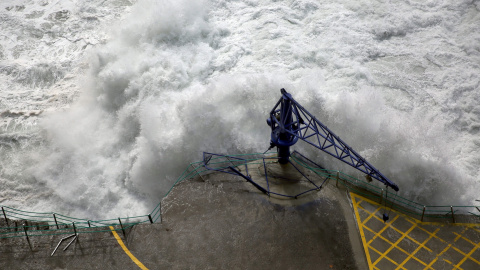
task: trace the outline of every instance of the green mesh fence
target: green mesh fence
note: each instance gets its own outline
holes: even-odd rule
[[[338,185],[345,187],[350,191],[377,202],[383,205],[388,209],[392,209],[406,214],[422,221],[436,221],[443,220],[454,223],[463,222],[480,222],[480,206],[455,206],[447,205],[443,206],[433,205],[423,205],[397,195],[382,188],[338,171],[324,169],[320,169],[311,165],[299,158],[292,156],[292,160],[320,176],[336,179]]]
[[[115,230],[124,230],[139,224],[161,222],[161,200],[149,214],[132,217],[123,217],[101,220],[93,220],[78,218],[52,212],[34,212],[21,210],[6,206],[1,206],[0,218],[2,222],[0,228],[0,238],[31,237],[37,236],[91,233],[110,232],[109,226],[113,226]],[[292,156],[292,161],[322,177],[336,180],[336,184],[345,187],[350,191],[375,201],[384,202],[393,209],[423,220],[429,218],[452,220],[455,222],[455,216],[466,215],[477,220],[480,219],[480,206],[426,206],[388,192],[380,187],[338,171],[321,169],[298,157]],[[190,163],[173,184],[163,198],[167,196],[175,186],[184,180],[196,177],[202,177],[213,172],[205,168],[203,161]],[[248,165],[263,164],[265,155],[258,153],[251,154],[231,155],[233,157],[241,157]],[[220,157],[212,157],[208,164],[219,168],[226,168],[231,165],[230,160],[226,161]]]

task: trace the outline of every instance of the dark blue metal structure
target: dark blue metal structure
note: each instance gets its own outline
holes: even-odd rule
[[[374,178],[397,191],[399,190],[398,186],[387,178],[382,174],[349,146],[297,102],[293,98],[283,87],[281,90],[282,96],[271,111],[270,116],[266,121],[271,128],[271,139],[270,148],[277,147],[279,163],[284,164],[289,163],[290,151],[290,147],[300,139],[357,169],[371,177]]]
[[[267,163],[271,163],[271,160],[279,160],[275,157],[257,157],[256,160],[262,160],[265,177],[265,183],[262,183],[254,181],[249,174],[248,167],[248,160],[237,156],[234,156],[204,152],[203,155],[203,161],[205,169],[213,171],[221,172],[239,176],[243,178],[254,186],[259,190],[268,196],[273,195],[292,198],[296,199],[301,196],[314,191],[319,191],[330,177],[331,176],[326,177],[322,182],[317,184],[301,171],[294,163],[289,160],[288,162],[310,183],[310,187],[296,194],[283,194],[272,191],[267,171]],[[298,152],[294,151],[292,155],[298,166],[300,160],[305,163],[307,163],[314,168],[323,169],[323,168]],[[244,172],[241,171],[240,167],[244,168]]]

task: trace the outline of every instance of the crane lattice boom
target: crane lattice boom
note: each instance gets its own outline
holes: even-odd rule
[[[397,191],[399,190],[398,186],[387,178],[354,150],[298,103],[286,90],[282,88],[281,90],[282,96],[270,113],[270,118],[266,120],[272,130],[271,139],[271,147],[277,146],[280,163],[288,163],[290,154],[289,147],[296,143],[299,139],[319,149],[374,178]]]

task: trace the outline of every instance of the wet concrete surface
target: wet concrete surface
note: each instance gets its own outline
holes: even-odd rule
[[[480,269],[480,229],[478,224],[453,224],[422,222],[391,210],[390,219],[386,224],[381,221],[382,205],[336,186],[334,179],[328,180],[322,188],[293,199],[277,196],[268,196],[239,176],[222,173],[214,173],[184,181],[173,188],[172,192],[162,201],[162,223],[138,225],[118,233],[127,250],[122,247],[107,227],[103,233],[87,233],[88,229],[82,229],[77,240],[67,249],[63,250],[69,241],[63,243],[52,257],[51,255],[63,235],[54,235],[30,237],[28,242],[20,232],[16,238],[0,239],[0,269],[140,269],[139,262],[149,269],[396,269]],[[302,175],[288,167],[273,164],[268,166],[270,191],[291,195],[310,189],[313,184],[303,176],[307,176],[318,186],[325,180],[307,171]],[[249,165],[248,175],[263,186],[265,168],[259,165]]]
[[[186,180],[175,187],[162,203],[162,223],[139,225],[127,230],[125,237],[120,230],[119,234],[130,252],[149,269],[368,269],[363,249],[346,192],[331,185],[302,198],[285,200],[266,196],[240,177],[221,173],[216,173],[200,178]],[[29,244],[24,237],[9,239],[0,239],[0,269],[139,269],[138,265],[130,258],[116,241],[111,232],[102,233],[81,233],[76,241],[66,251],[62,250],[66,243],[62,245],[54,255],[50,256],[57,243],[65,235],[32,237]]]

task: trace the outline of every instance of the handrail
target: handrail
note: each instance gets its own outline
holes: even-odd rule
[[[139,224],[161,222],[161,200],[149,214],[136,216],[101,220],[94,220],[78,218],[52,212],[38,212],[22,210],[7,206],[1,206],[0,218],[5,220],[8,226],[0,228],[0,239],[5,238],[21,237],[27,235],[28,237],[46,235],[63,235],[72,233],[72,228],[76,229],[78,233],[87,233],[106,232],[111,230],[105,228],[109,226],[116,226],[114,230],[121,230]],[[442,206],[434,205],[426,206],[397,195],[388,198],[389,202],[393,202],[392,208],[409,215],[424,218],[452,219],[455,223],[455,216],[461,214],[480,219],[480,206]],[[380,201],[385,200],[382,188],[341,172],[311,166],[293,155],[292,161],[322,177],[336,179],[338,174],[338,181],[351,192]],[[166,197],[176,185],[187,179],[191,179],[195,177],[204,175],[209,171],[205,167],[203,161],[197,161],[189,164],[162,198]],[[248,154],[228,155],[234,157],[240,157],[250,164],[263,164],[264,154],[260,153]],[[222,165],[222,162],[215,162],[210,164]],[[212,156],[212,160],[220,159]],[[224,167],[230,167],[231,163]]]

